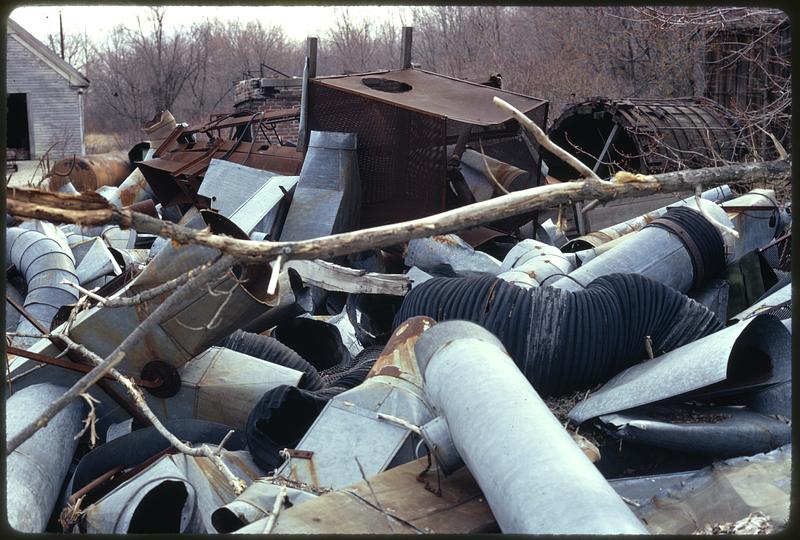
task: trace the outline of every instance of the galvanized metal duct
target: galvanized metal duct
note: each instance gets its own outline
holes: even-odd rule
[[[318,131],[311,131],[308,147],[292,201],[279,239],[283,241],[310,239],[349,230],[355,227],[359,222],[361,189],[356,151],[356,135],[352,133],[342,133]]]
[[[87,238],[100,237],[111,247],[123,249],[132,249],[135,247],[137,232],[133,229],[123,229],[116,225],[101,225],[93,227],[86,227],[79,225],[61,225],[60,228],[67,238],[70,244],[82,241]]]
[[[664,215],[672,207],[689,205],[694,202],[694,195],[642,215],[568,241],[561,247],[562,251],[570,253],[593,248],[623,236],[640,230],[653,220]],[[728,200],[733,194],[729,186],[725,185],[705,190],[701,195],[702,199],[719,202]]]
[[[446,419],[456,448],[479,485],[503,533],[512,534],[647,534],[646,529],[577,446],[509,357],[500,341],[486,330],[474,324],[461,321],[451,321],[438,324],[424,333],[415,346],[424,380],[427,398]]]
[[[759,315],[682,346],[665,354],[621,372],[570,411],[569,417],[579,423],[601,415],[621,411],[675,397],[690,398],[706,398],[740,394],[770,387],[791,379],[791,336],[778,319],[770,315]]]
[[[223,423],[237,429],[243,429],[253,408],[265,392],[285,385],[296,386],[304,376],[303,372],[229,349],[218,347],[211,347],[178,369],[175,376],[171,376],[172,371],[158,362],[149,363],[142,371],[142,377],[152,380],[159,377],[166,381],[160,387],[146,390],[145,397],[157,416],[163,420],[182,418],[189,418]]]
[[[726,253],[733,255],[729,238],[723,239],[718,230],[702,215],[688,205],[669,209],[665,215],[651,222],[632,238],[624,242],[613,250],[597,257],[572,272],[566,277],[547,279],[541,284],[568,290],[578,290],[600,276],[615,273],[635,273],[645,276],[682,292],[686,292],[702,284],[704,280],[721,272],[726,264]],[[714,203],[703,200],[704,209],[717,221],[728,226],[732,225],[725,212]]]
[[[276,498],[280,492],[281,487],[264,478],[258,478],[246,490],[233,501],[215,510],[211,515],[212,523],[218,533],[231,533],[247,525],[267,516],[271,513]],[[291,487],[286,487],[287,492],[286,499],[291,507],[315,499],[317,495]]]
[[[190,533],[199,534],[215,532],[210,519],[215,509],[235,499],[232,486],[217,468],[209,465],[207,458],[177,454],[164,456],[146,469],[85,509],[86,532],[92,534],[161,533]],[[258,474],[258,470],[246,451],[232,452],[222,449],[219,456],[236,476],[248,483],[254,481]]]
[[[78,442],[74,437],[79,433],[84,412],[83,400],[74,400],[43,427],[6,457],[6,504],[8,522],[15,530],[26,533],[43,533],[54,508]],[[13,438],[19,431],[38,418],[47,406],[66,392],[67,388],[50,384],[37,384],[18,390],[6,400],[6,440]]]
[[[27,293],[24,303],[25,309],[48,330],[58,310],[64,305],[76,303],[78,296],[76,289],[60,283],[65,279],[74,283],[78,282],[71,252],[53,239],[37,231],[13,227],[6,230],[6,262],[14,265],[27,282]],[[17,332],[34,335],[40,333],[26,318],[21,318],[16,328]],[[38,339],[34,338],[16,337],[12,341],[17,347],[28,348]]]
[[[444,264],[448,265],[455,273],[483,272],[493,274],[497,274],[501,265],[500,261],[486,253],[474,250],[469,244],[455,234],[448,234],[410,240],[406,248],[404,261],[405,265],[410,267],[415,266],[425,271],[430,271]]]
[[[720,329],[723,325],[708,309],[667,286],[636,274],[615,274],[595,279],[584,289],[575,292],[549,287],[524,290],[497,278],[433,278],[416,287],[406,296],[393,324],[398,327],[409,317],[425,315],[440,321],[458,319],[471,321],[485,328],[500,339],[522,372],[538,392],[545,395],[554,395],[594,386],[646,357],[645,338],[650,335],[653,352],[669,351]]]
[[[425,397],[421,376],[414,354],[414,344],[419,336],[435,322],[424,316],[404,322],[394,333],[364,382],[358,386],[331,399],[297,445],[291,457],[276,471],[276,475],[308,484],[313,488],[325,487],[337,489],[362,480],[360,464],[367,478],[389,468],[414,459],[414,448],[420,439],[403,425],[380,416],[388,415],[417,426],[424,424],[435,416]]]
[[[316,368],[293,350],[274,338],[241,330],[237,330],[221,341],[220,346],[287,367],[303,372],[304,375],[298,384],[299,388],[310,390],[319,390],[325,385]]]

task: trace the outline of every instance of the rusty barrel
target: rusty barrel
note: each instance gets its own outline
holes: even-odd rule
[[[54,192],[68,182],[72,183],[78,192],[92,191],[102,186],[119,186],[131,173],[133,168],[127,154],[120,152],[90,155],[65,157],[54,164],[51,170],[52,175],[50,179],[50,190]]]

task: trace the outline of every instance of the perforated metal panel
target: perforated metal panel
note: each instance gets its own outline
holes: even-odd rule
[[[309,87],[309,130],[356,133],[357,137],[357,151],[362,190],[361,226],[366,227],[421,217],[441,211],[444,205],[447,158],[445,148],[446,122],[444,118],[422,114],[312,83]]]

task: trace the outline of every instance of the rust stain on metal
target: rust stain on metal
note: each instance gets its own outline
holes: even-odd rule
[[[381,375],[405,379],[404,375],[421,380],[414,350],[414,345],[423,332],[437,323],[432,319],[424,316],[410,318],[398,327],[389,339],[381,354],[366,377],[368,378]]]
[[[439,235],[431,237],[435,242],[440,243],[446,245],[455,246],[459,246],[460,244],[448,236],[442,235]]]

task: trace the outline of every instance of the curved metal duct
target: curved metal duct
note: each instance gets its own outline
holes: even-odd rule
[[[686,168],[697,168],[715,166],[722,160],[735,161],[737,134],[725,109],[709,99],[696,97],[671,99],[620,99],[598,98],[567,107],[548,130],[548,135],[554,143],[569,151],[579,148],[575,155],[591,168],[600,160],[596,173],[605,179],[620,170],[638,173],[654,174]],[[550,175],[563,180],[575,178],[576,172],[543,148],[541,154],[550,167]]]
[[[305,374],[298,385],[299,388],[310,390],[317,390],[325,386],[321,377],[314,366],[293,350],[276,339],[258,334],[237,330],[224,339],[219,346],[300,371]]]
[[[422,334],[415,347],[429,400],[446,419],[455,446],[480,487],[503,534],[647,534],[645,528],[580,449],[516,367],[497,338],[482,328],[464,321],[448,321],[434,326]]]
[[[44,327],[49,329],[58,309],[67,304],[75,303],[79,295],[74,288],[61,284],[61,280],[68,280],[74,283],[78,282],[71,251],[63,247],[53,239],[37,231],[13,227],[6,231],[6,262],[14,265],[25,278],[28,285],[28,291],[23,305]],[[27,334],[39,334],[39,332],[27,319],[21,318],[16,331]],[[26,348],[36,342],[36,338],[15,337],[13,341],[16,346]]]
[[[147,200],[158,200],[137,166],[118,187],[106,197],[111,204],[118,207],[123,207],[132,205]]]
[[[18,310],[13,307],[10,302],[6,298],[5,324],[6,332],[11,332],[15,330],[19,322],[21,315]],[[6,284],[6,294],[20,305],[24,304],[24,298],[21,292],[11,283],[7,279]]]
[[[568,291],[551,287],[543,287],[526,290],[492,277],[474,278],[433,278],[414,288],[406,297],[394,321],[396,327],[410,317],[425,315],[440,321],[456,319],[467,320],[481,325],[499,338],[523,373],[540,394],[554,395],[594,386],[646,357],[645,338],[650,336],[654,353],[666,352],[720,329],[723,325],[708,309],[669,287],[636,274],[614,274],[593,280],[584,290]]]

